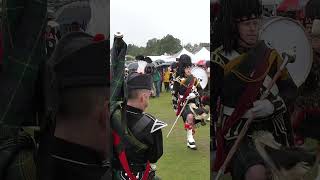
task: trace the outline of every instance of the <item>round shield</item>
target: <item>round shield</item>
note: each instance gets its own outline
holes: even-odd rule
[[[312,65],[313,55],[311,44],[306,34],[302,25],[294,20],[289,18],[281,17],[271,17],[263,20],[262,23],[262,27],[260,31],[260,39],[265,41],[268,46],[277,50],[280,55],[284,53],[295,57],[295,61],[292,63],[290,63],[286,66],[288,70],[290,75],[297,87],[303,84],[307,77],[310,71]]]
[[[207,86],[208,82],[208,77],[207,73],[203,68],[197,67],[193,67],[191,71],[191,74],[195,77],[197,78],[200,83],[199,83],[202,89],[203,89]]]

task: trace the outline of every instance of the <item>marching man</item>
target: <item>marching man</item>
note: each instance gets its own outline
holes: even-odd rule
[[[197,149],[194,137],[193,136],[195,132],[195,125],[198,123],[205,124],[204,120],[207,115],[206,110],[201,107],[200,101],[199,94],[197,89],[199,85],[199,81],[191,73],[191,69],[192,65],[191,58],[187,55],[184,54],[180,56],[178,66],[176,79],[176,83],[174,85],[174,90],[177,94],[178,99],[176,116],[181,115],[183,119],[185,128],[187,133],[187,147],[194,150]]]
[[[215,107],[219,107],[218,112],[219,117],[215,121],[217,129],[217,153],[214,167],[214,171],[219,170],[219,175],[224,173],[226,167],[230,170],[233,180],[266,180],[273,176],[284,175],[288,179],[292,179],[297,178],[288,172],[303,160],[305,170],[311,166],[312,158],[305,161],[294,151],[289,151],[285,153],[281,150],[288,148],[293,142],[291,131],[291,125],[287,108],[294,99],[296,94],[297,87],[292,80],[286,68],[280,69],[284,61],[277,51],[266,45],[264,41],[258,41],[259,26],[262,12],[262,6],[259,0],[221,0],[221,12],[215,25],[216,44],[222,45],[213,51],[214,73],[213,82],[215,103],[220,103]],[[252,122],[249,126],[241,141],[239,141],[239,134],[242,134],[245,125],[247,125],[247,121]],[[275,82],[270,90],[270,82]],[[288,166],[288,158],[293,162]],[[231,151],[233,156],[229,154]],[[278,167],[286,167],[282,169]]]

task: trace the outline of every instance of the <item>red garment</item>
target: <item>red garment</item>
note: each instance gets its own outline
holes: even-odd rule
[[[277,11],[283,12],[292,11],[296,11],[300,9],[300,4],[299,0],[285,0],[278,6]]]
[[[223,147],[225,147],[225,141],[224,137],[229,129],[234,126],[247,111],[249,109],[253,106],[253,101],[257,100],[260,89],[263,83],[263,80],[260,81],[251,83],[250,82],[247,86],[239,100],[239,101],[234,111],[231,115],[226,121],[226,122],[223,127],[224,128],[217,128],[217,152],[216,157],[217,157],[214,163],[214,171],[218,171],[220,169],[224,162],[227,156],[227,150]],[[268,67],[268,59],[270,55],[271,51],[271,49],[267,48],[269,49],[266,49],[263,56],[264,60],[264,61],[259,64],[255,67],[256,71],[253,76],[252,79],[256,79],[262,75],[266,70]]]

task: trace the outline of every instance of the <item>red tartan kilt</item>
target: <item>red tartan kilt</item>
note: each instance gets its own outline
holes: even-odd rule
[[[310,109],[299,110],[301,111],[296,110],[293,114],[292,119],[292,127],[295,134],[295,142],[299,145],[304,142],[304,138],[311,138],[315,139],[320,140],[320,133],[319,129],[320,125],[320,108],[308,108]]]
[[[201,96],[201,100],[202,104],[208,105],[207,104],[209,105],[210,103],[210,96]]]

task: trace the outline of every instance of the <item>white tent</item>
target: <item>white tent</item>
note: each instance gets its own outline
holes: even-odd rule
[[[195,62],[194,54],[193,54],[184,48],[183,49],[171,57],[171,59],[179,58],[182,54],[186,54],[186,55],[190,56],[190,57],[192,61],[192,63],[196,63]]]
[[[200,60],[210,60],[210,51],[208,50],[204,47],[202,47],[200,51],[197,52],[194,56],[195,61],[198,62]]]
[[[165,60],[163,61],[167,62],[167,59],[171,57],[170,56],[162,55],[160,56],[149,56],[147,57],[151,58],[152,61],[161,60]]]

